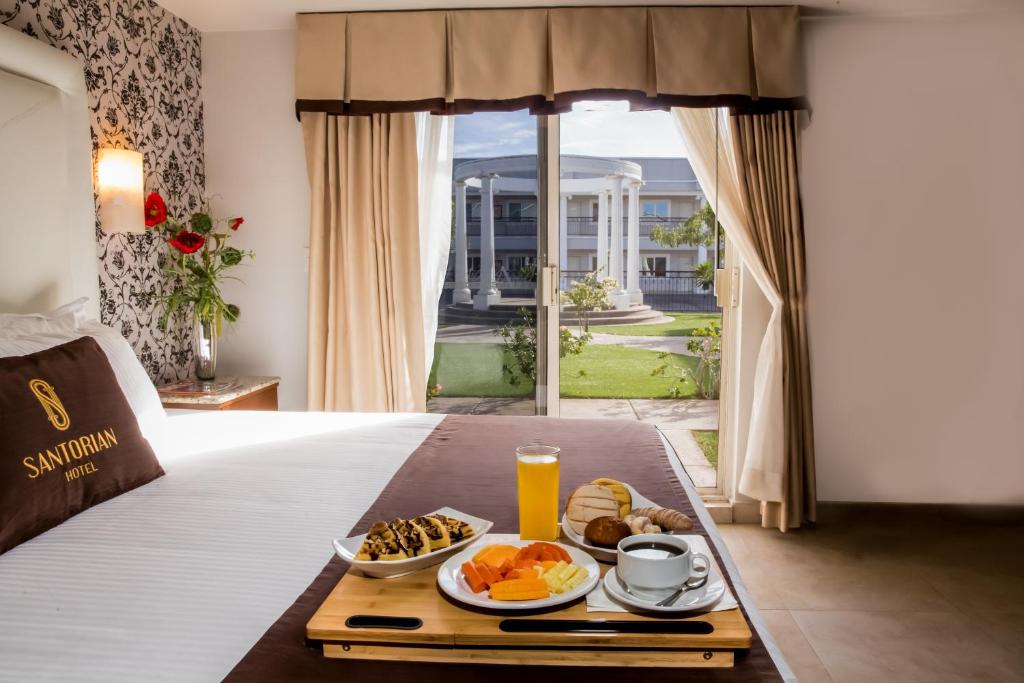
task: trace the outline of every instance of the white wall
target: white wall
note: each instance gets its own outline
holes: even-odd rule
[[[278,391],[281,410],[304,410],[306,405],[306,322],[307,280],[304,254],[308,243],[308,188],[301,130],[294,113],[294,31],[257,32],[204,34],[202,43],[207,191],[215,197],[214,209],[220,213],[244,215],[246,221],[234,239],[234,245],[256,251],[256,260],[239,271],[246,284],[228,283],[225,288],[228,300],[241,306],[241,319],[223,338],[218,362],[225,374],[279,375],[282,380]]]
[[[1007,12],[984,15],[958,14],[908,19],[814,19],[804,22],[813,117],[803,136],[802,166],[809,290],[809,313],[819,497],[824,500],[973,503],[1024,502],[1024,100],[1024,14]]]

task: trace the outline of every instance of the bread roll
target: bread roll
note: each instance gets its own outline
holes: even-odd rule
[[[623,483],[613,479],[607,478],[599,478],[590,483],[606,486],[612,491],[619,503],[619,516],[623,517],[629,514],[632,506],[632,499],[628,489]]]
[[[611,548],[616,547],[621,540],[631,535],[630,528],[625,522],[615,517],[607,516],[593,518],[585,527],[584,537],[590,544],[601,547]]]
[[[604,516],[618,517],[619,503],[613,492],[608,487],[592,484],[587,484],[578,488],[570,495],[566,508],[566,516],[570,524],[576,533],[583,535],[587,525],[594,518]]]

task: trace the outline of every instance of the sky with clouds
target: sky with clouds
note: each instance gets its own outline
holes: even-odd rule
[[[660,111],[629,112],[625,102],[578,103],[573,111],[561,116],[561,152],[567,154],[621,157],[625,156],[666,157],[686,156],[685,148],[668,112]],[[536,120],[524,110],[519,112],[483,113],[456,117],[454,143],[456,157],[503,156],[536,153]]]

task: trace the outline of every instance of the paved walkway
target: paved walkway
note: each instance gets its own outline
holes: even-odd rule
[[[492,343],[497,344],[502,342],[501,337],[494,333],[498,326],[494,325],[458,324],[439,328],[437,332],[436,341],[441,342],[470,343]]]
[[[591,343],[602,345],[615,345],[642,349],[659,352],[667,352],[685,355],[696,356],[686,348],[690,337],[681,336],[677,337],[651,336],[617,335],[598,333],[592,335]]]
[[[617,335],[601,333],[593,333],[591,343],[602,345],[615,345],[661,352],[668,352],[693,356],[687,349],[688,337],[641,336],[637,335]],[[465,324],[461,324],[439,328],[436,341],[451,343],[501,343],[501,338],[494,333],[496,326]]]
[[[560,399],[560,416],[568,418],[611,419],[635,420],[656,425],[665,435],[676,451],[684,467],[697,487],[715,487],[717,472],[708,460],[690,430],[718,430],[719,405],[717,400],[676,399]],[[534,415],[533,400],[512,398],[441,397],[429,400],[428,411],[434,413],[469,414]]]

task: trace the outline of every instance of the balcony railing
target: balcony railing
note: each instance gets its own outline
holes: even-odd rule
[[[569,236],[597,236],[597,221],[591,217],[567,217],[567,232]],[[667,228],[677,226],[686,221],[689,217],[640,217],[639,224],[641,237],[649,237],[652,229],[657,224]],[[623,236],[628,233],[628,217],[623,217]]]
[[[652,306],[655,310],[677,312],[715,312],[719,311],[713,291],[702,289],[693,271],[669,271],[642,271],[639,284],[643,295],[644,304]],[[587,271],[563,271],[561,286],[563,291],[569,289],[574,281],[586,275]]]
[[[535,237],[537,233],[537,223],[535,218],[529,217],[521,218],[496,218],[494,222],[494,233],[496,237]],[[567,236],[597,236],[597,221],[589,217],[568,217],[567,222]],[[661,225],[666,228],[675,227],[686,221],[688,217],[640,217],[640,237],[649,237],[652,229],[656,225]],[[479,219],[468,219],[467,224],[467,235],[477,237],[481,234],[481,223]],[[628,233],[628,217],[623,217],[623,236]]]
[[[535,218],[529,217],[521,218],[494,218],[494,236],[537,237],[537,223]],[[481,223],[479,219],[468,219],[467,224],[467,235],[477,237],[481,235]]]
[[[712,292],[701,287],[693,271],[660,271],[656,272],[642,272],[640,279],[640,287],[644,297],[644,303],[651,306],[657,310],[675,312],[716,312],[720,310]],[[536,286],[535,281],[499,273],[496,279],[496,288],[509,295],[531,297]],[[572,282],[585,276],[589,271],[562,271],[561,290],[566,291],[572,286]],[[454,273],[449,271],[446,278],[440,302],[442,306],[450,304],[452,299],[451,291],[454,287]],[[469,273],[470,288],[474,293],[479,287],[479,273],[474,270]]]

